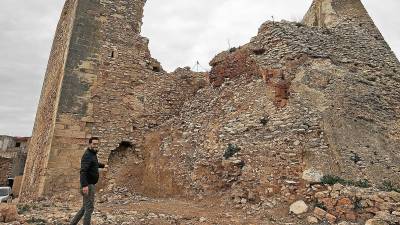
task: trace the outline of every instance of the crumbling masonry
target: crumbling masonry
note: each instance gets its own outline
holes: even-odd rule
[[[39,104],[21,192],[21,200],[31,200],[50,193],[57,193],[78,188],[79,161],[90,136],[101,136],[101,160],[113,162],[109,172],[108,186],[117,185],[156,196],[213,196],[221,192],[235,200],[262,201],[271,196],[289,196],[288,201],[304,193],[307,171],[336,175],[350,179],[367,179],[376,186],[384,180],[400,182],[400,159],[399,155],[400,137],[400,64],[359,0],[315,0],[302,23],[282,22],[265,22],[249,44],[219,54],[211,61],[212,71],[208,74],[196,73],[184,68],[169,74],[150,56],[147,39],[139,36],[145,0],[103,1],[67,0],[57,29]],[[135,154],[127,152],[120,160],[115,160],[109,155],[120,146],[133,146]],[[231,159],[222,157],[230,143],[241,148]]]

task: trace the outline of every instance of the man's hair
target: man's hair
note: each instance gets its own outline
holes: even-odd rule
[[[90,145],[93,141],[94,140],[99,140],[99,138],[97,137],[92,137],[89,139],[89,143]]]

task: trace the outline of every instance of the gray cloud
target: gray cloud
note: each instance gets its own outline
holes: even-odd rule
[[[255,36],[260,25],[274,16],[274,20],[301,20],[312,0],[301,1],[297,0],[251,0],[251,4],[246,0],[169,0],[167,5],[164,0],[148,0],[145,10],[144,24],[142,34],[150,39],[150,49],[153,57],[159,60],[165,69],[171,71],[180,66],[193,66],[198,59],[205,68],[214,55],[228,48],[228,39],[231,46],[237,46],[247,43],[251,37]],[[35,114],[54,33],[63,4],[65,0],[0,0],[0,50],[0,134],[17,135],[22,136],[31,135]],[[381,0],[363,0],[365,5],[391,47],[400,56],[400,18],[395,10],[400,9],[400,0],[385,0],[383,5]]]

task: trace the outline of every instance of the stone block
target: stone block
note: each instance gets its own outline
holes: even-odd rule
[[[0,222],[8,223],[16,221],[18,218],[17,208],[15,204],[12,204],[0,203]]]
[[[312,216],[308,216],[307,218],[307,222],[310,224],[317,224],[318,223],[318,219],[317,218]]]
[[[314,169],[316,168],[311,168],[306,170],[305,170],[302,175],[302,179],[303,179],[311,183],[315,183],[320,182],[323,176],[323,173],[321,171]]]
[[[305,213],[308,211],[308,207],[306,203],[302,200],[298,201],[297,201],[292,204],[291,205],[289,211],[290,212],[291,212],[297,215]]]

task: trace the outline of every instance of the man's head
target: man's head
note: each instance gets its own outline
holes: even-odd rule
[[[98,151],[99,139],[98,137],[91,137],[89,140],[89,148],[96,151],[96,152]]]

